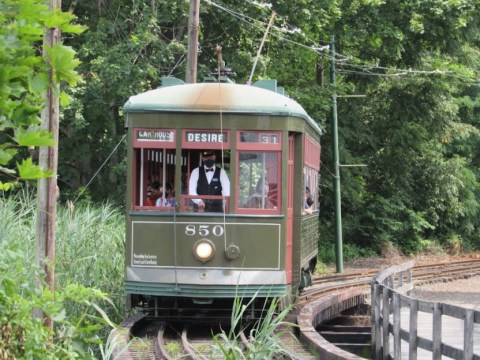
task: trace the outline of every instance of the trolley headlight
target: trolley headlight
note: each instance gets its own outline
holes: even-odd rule
[[[196,258],[204,263],[212,259],[215,253],[215,246],[210,240],[204,239],[198,241],[194,244],[193,251]]]

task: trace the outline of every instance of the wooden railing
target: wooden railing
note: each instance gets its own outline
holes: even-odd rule
[[[372,318],[372,352],[374,359],[401,359],[401,340],[408,342],[408,359],[417,359],[417,349],[421,348],[432,352],[432,359],[439,359],[443,356],[455,359],[480,359],[479,355],[473,353],[473,346],[474,324],[480,324],[480,311],[443,303],[424,301],[412,298],[407,295],[413,288],[412,278],[413,261],[391,267],[379,272],[374,278],[372,284],[371,308]],[[463,349],[459,349],[448,344],[442,342],[442,316],[447,316],[464,321]],[[417,329],[419,312],[432,314],[432,338],[418,336]],[[401,328],[400,316],[402,308],[409,308],[409,323],[408,330]],[[390,349],[390,335],[393,335],[393,358]]]

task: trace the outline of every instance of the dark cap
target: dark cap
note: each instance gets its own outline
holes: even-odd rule
[[[216,153],[212,150],[205,150],[201,152],[201,153],[203,157],[207,157],[215,154]]]

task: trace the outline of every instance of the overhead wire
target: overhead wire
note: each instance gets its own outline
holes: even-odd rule
[[[439,76],[453,79],[467,83],[470,85],[480,85],[479,81],[467,76],[461,76],[454,71],[434,69],[436,70],[423,70],[407,69],[389,68],[376,66],[344,64],[340,65],[337,69],[337,73],[341,74],[354,75],[391,78],[397,77],[409,77],[410,79],[419,80],[424,78],[424,76]],[[351,66],[352,70],[346,68]]]
[[[127,135],[125,133],[120,140],[116,145],[109,155],[102,164],[89,181],[83,188],[74,201],[73,204],[75,204],[83,194],[88,187],[108,161],[115,152],[120,145],[125,139]]]
[[[472,85],[478,85],[480,82],[474,80],[470,77],[458,75],[455,71],[435,69],[431,70],[405,69],[378,66],[378,64],[369,64],[362,60],[335,52],[334,56],[338,66],[337,72],[341,74],[351,74],[367,76],[388,77],[396,77],[407,76],[411,77],[436,75],[449,77],[457,80],[467,82]],[[283,18],[283,26],[272,26],[271,36],[314,52],[318,55],[328,59],[332,59],[329,45],[321,45],[308,37],[305,34],[300,28],[289,26]],[[202,0],[209,4],[262,31],[268,26],[268,23],[237,12],[223,5],[217,3],[211,0]],[[262,4],[252,0],[245,1],[257,7],[264,8],[271,12],[271,4]],[[297,34],[307,41],[310,45],[304,44],[289,38],[287,34]],[[354,70],[341,69],[344,67],[353,67],[358,69]],[[472,69],[466,69],[473,74],[477,72]],[[355,60],[361,64],[350,62]],[[281,19],[280,15],[276,16]]]

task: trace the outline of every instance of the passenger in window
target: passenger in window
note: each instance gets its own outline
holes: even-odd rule
[[[165,188],[165,196],[161,196],[156,200],[156,204],[154,204],[158,207],[174,207],[175,205],[175,192],[171,184],[170,183],[166,183]]]
[[[188,193],[187,175],[184,173],[182,173],[181,182],[181,194],[183,195],[187,195]]]
[[[312,207],[314,202],[313,199],[311,192],[308,186],[307,186],[304,193],[304,207],[303,214],[306,215],[311,215],[313,212],[313,207]]]
[[[201,153],[202,161],[202,165],[193,170],[190,177],[189,188],[189,195],[217,195],[230,196],[230,181],[224,169],[220,167],[216,166],[216,156],[214,151],[208,150]],[[215,212],[223,212],[223,200],[212,200],[192,199],[195,205],[200,211]]]
[[[268,181],[264,178],[260,178],[257,183],[255,192],[248,200],[246,206],[248,208],[255,208],[272,209],[275,207],[271,201],[268,196],[269,192],[269,185]]]
[[[145,204],[147,206],[155,206],[156,200],[162,195],[162,191],[160,183],[158,181],[154,181],[151,185],[147,191],[147,198]]]

